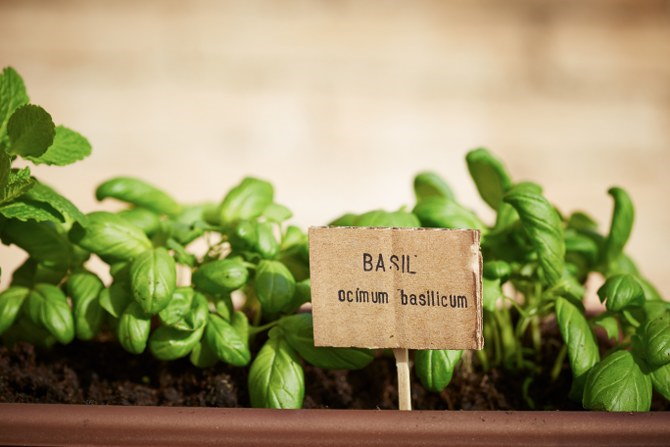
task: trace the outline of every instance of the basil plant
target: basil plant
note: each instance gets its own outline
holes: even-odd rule
[[[133,177],[115,177],[97,186],[96,199],[124,202],[122,211],[82,213],[69,200],[33,177],[25,162],[62,166],[81,160],[92,152],[89,142],[77,132],[55,124],[43,108],[30,104],[23,82],[14,70],[6,67],[0,76],[0,241],[20,247],[28,257],[11,275],[10,286],[0,293],[0,334],[5,345],[24,340],[43,348],[111,333],[130,356],[148,351],[163,362],[187,357],[194,366],[205,369],[219,363],[248,368],[248,391],[254,407],[301,408],[305,392],[304,363],[327,369],[361,369],[375,357],[371,350],[314,347],[312,315],[298,310],[311,299],[307,234],[288,222],[293,213],[276,201],[272,184],[249,176],[225,194],[219,203],[183,204],[155,186]],[[544,324],[555,319],[564,344],[550,372],[555,380],[567,356],[573,375],[571,397],[590,409],[614,411],[648,410],[653,389],[670,400],[670,308],[623,250],[631,232],[635,210],[624,189],[611,188],[614,210],[608,233],[603,233],[586,213],[561,214],[545,197],[539,184],[513,181],[500,161],[483,148],[468,153],[467,166],[484,201],[497,213],[493,224],[487,224],[459,202],[446,182],[433,172],[420,173],[414,180],[415,208],[344,215],[330,225],[413,227],[472,228],[481,230],[484,261],[484,330],[486,349],[474,353],[483,370],[496,367],[524,376],[528,386],[540,375]],[[460,364],[472,358],[461,351],[436,350],[414,352],[414,371],[425,388],[439,393],[447,387]],[[585,279],[595,271],[606,278],[598,293],[607,310],[599,315],[586,314],[583,304]],[[104,281],[86,266],[93,255],[108,265],[110,281]]]

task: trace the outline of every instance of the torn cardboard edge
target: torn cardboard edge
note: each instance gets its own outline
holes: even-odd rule
[[[480,232],[476,230],[456,230],[435,228],[347,227],[309,227],[312,303],[315,346],[339,347],[430,349],[483,349],[482,318],[482,259],[480,249]]]

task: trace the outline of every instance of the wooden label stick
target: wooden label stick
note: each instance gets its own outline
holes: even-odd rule
[[[399,410],[407,411],[411,411],[411,393],[410,378],[409,357],[409,353],[408,349],[398,348],[393,349],[395,358],[398,378],[398,388]]]
[[[311,287],[314,345],[327,347],[388,348],[393,349],[397,366],[399,410],[411,410],[411,394],[408,349],[439,349],[462,350],[483,348],[482,319],[482,261],[480,249],[480,232],[476,230],[456,230],[424,228],[351,227],[311,227],[309,232]]]

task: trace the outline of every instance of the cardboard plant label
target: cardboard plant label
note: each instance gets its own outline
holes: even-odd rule
[[[483,349],[480,233],[476,230],[457,230],[417,228],[313,227],[309,229],[312,306],[315,346],[382,348],[430,349]]]

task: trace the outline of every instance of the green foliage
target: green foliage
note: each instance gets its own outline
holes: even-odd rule
[[[595,338],[581,309],[569,300],[564,298],[558,298],[556,301],[556,317],[561,334],[567,346],[570,364],[574,377],[572,392],[573,396],[581,396],[586,376],[592,367],[599,362],[600,358],[598,347]]]
[[[81,160],[90,155],[91,151],[91,146],[87,139],[75,131],[63,126],[56,126],[55,133],[52,144],[47,148],[45,152],[38,156],[32,156],[26,157],[36,164],[43,164],[61,166],[65,166]]]
[[[34,105],[24,105],[16,110],[10,118],[7,124],[7,133],[9,137],[8,153],[12,155],[19,155],[23,157],[38,157],[44,153],[53,142],[55,134],[55,126],[50,115],[41,107]]]
[[[445,180],[440,177],[437,173],[428,171],[417,174],[414,180],[414,190],[417,202],[429,197],[440,197],[452,200],[456,199],[451,189]]]
[[[12,326],[16,319],[25,299],[27,298],[30,292],[29,288],[18,286],[13,286],[0,293],[0,334],[4,333],[8,328]]]
[[[117,333],[119,342],[125,350],[133,354],[140,354],[145,350],[150,333],[151,321],[151,316],[143,311],[141,306],[136,302],[130,302],[119,318]]]
[[[218,208],[218,216],[222,224],[230,224],[242,220],[249,220],[258,217],[273,203],[274,193],[274,189],[270,183],[256,178],[247,177],[227,194]]]
[[[175,261],[165,248],[150,249],[141,254],[133,260],[130,266],[130,282],[133,298],[140,306],[144,312],[152,315],[161,311],[169,304],[176,286],[176,268]]]
[[[620,311],[626,308],[635,307],[639,307],[643,305],[645,301],[644,291],[633,275],[627,274],[620,274],[609,277],[605,283],[597,292],[601,302],[606,302],[607,309],[611,311]]]
[[[429,390],[435,392],[440,392],[445,389],[451,380],[456,366],[462,358],[463,351],[459,350],[420,350],[415,353],[414,361],[416,373],[424,387]]]
[[[166,326],[161,326],[152,333],[149,342],[150,352],[159,360],[173,360],[187,356],[199,342],[202,336],[204,329],[201,327],[193,331],[185,331]]]
[[[293,304],[293,298],[295,291],[295,280],[293,276],[286,266],[278,261],[266,260],[262,260],[257,267],[254,284],[258,299],[264,311],[271,316],[275,316],[282,312],[288,312],[292,310]]]
[[[563,238],[563,228],[558,213],[543,195],[525,185],[521,184],[513,187],[505,194],[503,200],[514,208],[519,215],[523,227],[537,255],[539,264],[544,274],[544,278],[549,285],[555,284],[563,275],[565,251],[565,242]]]
[[[595,366],[588,375],[585,386],[583,404],[585,408],[604,411],[648,411],[651,405],[652,387],[651,378],[644,372],[636,358],[628,351],[623,350],[612,353]]]
[[[244,366],[248,364],[251,358],[248,343],[245,334],[239,333],[233,325],[216,314],[210,314],[207,325],[205,335],[208,344],[220,360],[235,366]]]
[[[269,338],[261,349],[253,362],[249,371],[248,385],[251,403],[252,407],[293,409],[302,407],[304,395],[304,373],[296,354],[285,339],[270,331]]]
[[[142,230],[117,215],[106,212],[92,212],[87,217],[87,223],[83,226],[77,222],[72,228],[69,235],[72,242],[110,262],[119,261],[128,261],[137,257],[151,248],[152,244]]]
[[[181,208],[177,202],[166,193],[159,189],[139,179],[128,177],[116,177],[105,182],[98,186],[95,193],[97,199],[102,200],[106,198],[113,198],[137,206],[145,208],[159,214],[174,215],[178,214]]]
[[[670,362],[670,312],[665,312],[664,314],[647,322],[642,329],[642,339],[645,347],[644,354],[646,359],[652,367],[658,367],[666,365]]]
[[[24,340],[42,347],[114,334],[125,350],[137,354],[149,349],[153,356],[164,361],[188,357],[195,367],[206,368],[220,362],[248,369],[248,388],[253,407],[300,408],[305,391],[303,363],[327,369],[357,369],[367,367],[376,355],[366,349],[314,347],[312,315],[295,311],[311,300],[308,241],[304,231],[288,223],[292,211],[274,201],[274,188],[269,182],[249,177],[230,190],[219,204],[179,204],[166,192],[138,179],[119,176],[98,186],[97,199],[114,198],[128,205],[117,213],[99,212],[84,215],[70,201],[32,176],[29,168],[13,165],[20,158],[30,163],[62,166],[79,160],[91,153],[87,139],[64,126],[55,126],[47,111],[29,103],[23,82],[15,71],[7,67],[0,75],[0,240],[24,250],[28,258],[11,274],[11,285],[0,293],[0,331],[4,344]],[[485,149],[475,149],[466,156],[468,169],[482,198],[497,214],[487,223],[458,201],[446,181],[433,172],[423,172],[414,177],[415,207],[343,215],[330,224],[338,226],[472,228],[482,231],[485,349],[463,357],[464,370],[478,368],[524,377],[524,400],[529,408],[535,408],[534,386],[564,374],[566,359],[573,376],[571,395],[587,408],[612,411],[638,411],[650,408],[652,386],[662,397],[670,398],[670,306],[624,251],[635,218],[632,200],[622,188],[611,188],[614,210],[608,235],[601,234],[595,221],[582,211],[561,215],[533,182],[514,182],[500,160]],[[438,393],[448,387],[463,355],[462,351],[416,351],[415,373],[425,388]],[[595,317],[584,313],[585,281],[595,272],[606,277],[598,293],[608,311]],[[92,253],[108,264],[112,280],[108,285],[85,268]],[[565,345],[546,348],[543,328],[555,321]],[[605,331],[609,344],[599,347],[593,331]]]
[[[374,358],[371,351],[363,349],[349,348],[315,347],[314,344],[312,315],[306,313],[302,313],[282,318],[279,323],[282,333],[290,347],[294,349],[300,356],[309,363],[320,368],[329,369],[360,369],[368,365]]]
[[[625,245],[631,233],[634,220],[634,207],[631,199],[624,189],[613,187],[608,192],[612,197],[614,201],[614,207],[611,221],[609,234],[605,242],[603,255],[605,266],[609,266],[616,258],[620,256]]]
[[[508,189],[512,186],[512,182],[502,162],[496,158],[487,150],[483,148],[479,148],[471,151],[467,154],[466,159],[469,171],[483,200],[494,210],[498,210],[502,203],[503,198]]]
[[[100,293],[104,288],[102,281],[94,274],[87,272],[79,272],[71,275],[67,281],[67,291],[73,302],[73,308],[76,336],[82,340],[91,340],[100,331],[104,318],[104,310],[100,304],[99,297]]]
[[[74,322],[71,310],[68,304],[67,299],[60,288],[50,284],[37,284],[29,293],[25,303],[25,307],[27,315],[33,324],[43,327],[61,343],[66,344],[72,341],[75,335]]]
[[[206,293],[217,295],[229,292],[240,288],[247,282],[248,276],[248,271],[241,259],[219,259],[202,264],[195,272],[192,279],[196,288]]]

